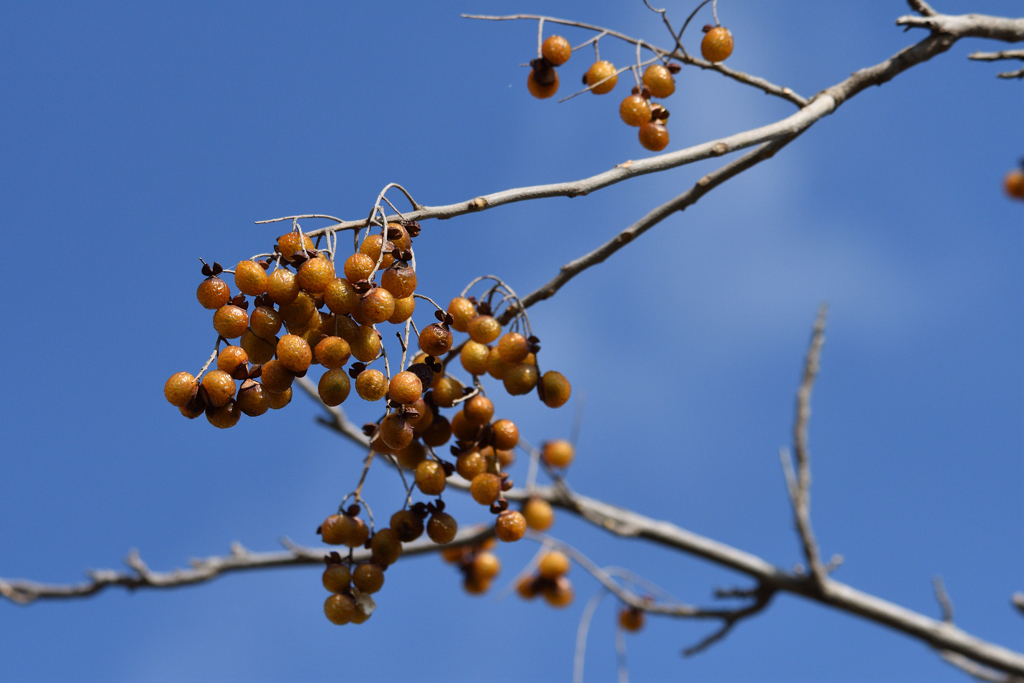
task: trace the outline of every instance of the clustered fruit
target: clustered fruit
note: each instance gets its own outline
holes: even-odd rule
[[[664,99],[676,92],[674,76],[682,69],[677,62],[649,64],[644,72],[641,81],[621,103],[619,109],[620,117],[627,125],[638,128],[639,141],[644,148],[653,151],[661,151],[669,144],[669,136],[666,125],[670,113],[662,104],[650,102],[652,98]],[[565,38],[553,34],[542,42],[541,57],[530,61],[531,70],[527,82],[529,93],[543,100],[557,93],[559,81],[555,68],[565,63],[571,55],[572,47]],[[701,45],[702,56],[709,62],[720,63],[732,55],[733,39],[730,31],[725,27],[708,25],[703,27],[704,35]],[[583,83],[594,94],[605,94],[612,91],[617,83],[618,72],[613,64],[606,60],[596,60],[583,75]]]
[[[526,599],[532,599],[540,595],[550,605],[554,607],[564,607],[570,604],[574,598],[574,592],[571,581],[566,577],[571,567],[570,559],[564,554],[556,549],[545,553],[540,557],[536,571],[531,575],[526,576],[521,579],[516,587],[519,595]]]
[[[241,261],[233,270],[235,294],[223,278],[223,266],[203,264],[197,300],[212,312],[218,347],[197,377],[185,371],[172,375],[165,384],[165,398],[189,419],[204,414],[213,426],[226,429],[238,423],[242,414],[254,417],[289,404],[294,380],[318,365],[323,367],[316,389],[326,406],[339,406],[353,393],[365,402],[385,401],[384,416],[363,428],[372,452],[413,473],[414,486],[430,500],[412,503],[412,489],[405,490],[406,505],[391,516],[388,528],[375,528],[367,507],[369,524],[360,517],[364,503],[357,487],[354,503],[327,517],[317,530],[325,544],[371,549],[371,561],[355,564],[352,552],[327,554],[323,585],[331,594],[323,609],[333,624],[363,623],[376,607],[371,596],[383,586],[385,570],[400,557],[403,545],[425,534],[436,544],[453,542],[459,528],[440,495],[455,472],[468,481],[471,497],[495,515],[494,534],[503,542],[522,539],[527,527],[548,528],[554,517],[547,502],[529,501],[523,511],[511,510],[503,494],[514,485],[506,470],[513,462],[520,431],[512,420],[498,418],[480,379],[496,379],[510,396],[535,393],[550,408],[567,403],[572,387],[557,371],[542,372],[538,366],[539,338],[518,329],[530,330],[524,308],[501,281],[480,300],[466,295],[453,298],[446,310],[435,310],[436,322],[417,330],[419,352],[393,375],[378,325],[399,325],[403,362],[409,349],[411,319],[418,299],[434,302],[416,292],[417,276],[413,265],[412,240],[421,230],[416,222],[389,223],[379,234],[368,234],[337,273],[334,250],[320,250],[298,228],[279,237],[270,259]],[[486,590],[501,564],[493,555],[477,548],[465,556],[466,589],[478,593]],[[512,298],[518,307],[506,330],[497,311]],[[468,386],[447,372],[455,358],[472,379]],[[454,439],[448,461],[435,453]],[[457,345],[452,331],[469,336]],[[496,294],[504,297],[495,309],[490,302]]]
[[[1016,199],[1024,200],[1024,160],[1022,160],[1021,167],[1012,170],[1007,173],[1004,179],[1004,190],[1008,197]]]

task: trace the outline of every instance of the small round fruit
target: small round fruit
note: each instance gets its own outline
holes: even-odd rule
[[[353,338],[349,340],[352,355],[358,360],[365,363],[376,359],[380,353],[381,349],[381,338],[379,333],[372,327],[368,325],[360,325],[353,334]]]
[[[471,482],[470,492],[474,500],[480,504],[489,506],[496,501],[501,491],[501,480],[497,475],[489,473],[483,473],[474,477]]]
[[[552,408],[557,408],[565,404],[571,396],[571,385],[565,377],[556,371],[546,371],[538,384],[538,391],[543,402],[548,406]]]
[[[466,592],[471,595],[481,595],[487,592],[491,585],[491,581],[479,578],[470,571],[463,580],[463,587]]]
[[[324,611],[327,618],[333,623],[337,625],[343,625],[351,622],[356,611],[355,601],[351,597],[341,594],[334,594],[327,598],[324,607]]]
[[[365,369],[357,375],[355,384],[357,394],[361,398],[368,401],[378,401],[386,395],[388,388],[388,383],[384,374],[375,369]]]
[[[393,450],[400,450],[405,448],[411,444],[414,437],[414,433],[411,426],[406,419],[397,413],[392,413],[382,420],[380,431],[381,438],[386,445]],[[344,372],[340,370],[332,372]]]
[[[328,565],[322,575],[322,585],[329,591],[333,593],[341,593],[347,590],[351,582],[351,572],[348,566],[339,563]]]
[[[178,372],[171,376],[165,384],[164,393],[166,400],[174,406],[179,407],[186,405],[192,398],[196,386],[194,376],[187,372]]]
[[[252,296],[257,296],[266,292],[268,281],[268,277],[266,272],[263,267],[253,261],[247,260],[238,263],[235,269],[234,277],[236,286],[242,293]]]
[[[511,449],[497,449],[493,451],[498,461],[505,470],[515,463],[515,452]]]
[[[435,415],[429,427],[421,434],[424,444],[435,448],[445,445],[451,439],[452,433],[450,422],[444,415]]]
[[[446,544],[452,542],[456,536],[458,529],[458,524],[454,517],[442,511],[439,511],[432,514],[427,524],[427,534],[436,544]]]
[[[550,71],[552,79],[550,83],[545,85],[539,82],[535,70],[531,69],[528,76],[528,80],[527,84],[530,94],[539,99],[546,99],[551,97],[557,92],[559,85],[559,79],[557,73],[552,68]]]
[[[374,593],[380,590],[384,582],[384,571],[380,566],[374,563],[358,564],[352,574],[352,582],[354,586],[365,593]]]
[[[406,229],[402,224],[393,222],[388,224],[388,238],[396,248],[402,251],[406,251],[411,249],[412,245],[411,237]]]
[[[291,303],[295,300],[299,293],[300,289],[299,285],[293,273],[284,268],[279,268],[268,275],[267,290],[267,296],[274,304],[281,305],[286,305]]]
[[[388,320],[394,312],[395,305],[394,298],[388,290],[382,287],[374,287],[361,298],[359,311],[367,324],[378,324]]]
[[[394,311],[387,321],[393,324],[401,324],[408,320],[413,314],[415,310],[415,298],[412,296],[403,298],[395,299]]]
[[[357,603],[355,611],[353,615],[351,623],[356,624],[361,624],[366,622],[372,616],[372,612],[368,613],[363,611]]]
[[[262,364],[262,369],[261,380],[265,390],[271,394],[279,394],[289,390],[294,379],[295,375],[281,364],[280,360],[272,360]]]
[[[283,335],[277,345],[276,354],[283,367],[294,373],[302,373],[308,369],[312,360],[312,351],[307,341],[302,337],[293,334]]]
[[[452,299],[447,310],[454,320],[452,327],[456,330],[462,332],[467,332],[469,321],[477,315],[476,307],[470,300],[463,297],[457,297]]]
[[[493,434],[492,446],[496,449],[511,449],[515,447],[519,440],[519,432],[517,427],[511,420],[505,419],[497,420],[492,426]]]
[[[396,532],[389,528],[378,530],[372,537],[371,542],[372,561],[377,564],[391,565],[402,555],[402,545]]]
[[[234,396],[236,389],[235,381],[228,373],[221,370],[216,370],[208,373],[202,378],[202,386],[206,391],[209,404],[214,407],[221,407],[227,405]]]
[[[298,272],[296,278],[300,287],[305,291],[316,294],[322,294],[330,282],[335,279],[335,268],[333,262],[322,256],[318,256],[303,263]]]
[[[323,291],[324,302],[331,311],[340,315],[346,315],[352,313],[359,305],[360,298],[358,294],[347,279],[341,278],[336,278],[329,282]]]
[[[555,440],[546,442],[543,445],[541,455],[543,461],[550,466],[560,468],[568,467],[573,461],[575,452],[573,444],[566,440]]]
[[[246,353],[250,362],[260,365],[264,364],[274,358],[278,338],[272,337],[265,339],[258,336],[250,328],[245,331],[240,338],[239,345]]]
[[[733,39],[730,31],[726,28],[721,26],[717,26],[708,31],[704,36],[701,45],[701,52],[703,57],[710,62],[722,62],[730,56],[733,50]]]
[[[651,151],[661,151],[669,144],[669,135],[666,127],[659,121],[651,121],[641,126],[639,133],[639,140],[643,147]]]
[[[466,420],[473,425],[479,425],[488,424],[493,416],[494,412],[494,404],[485,396],[478,394],[465,403],[463,410]]]
[[[249,321],[250,328],[254,334],[263,339],[268,340],[274,340],[281,329],[283,321],[277,310],[268,306],[260,306],[255,308],[250,316]]]
[[[418,465],[426,459],[427,455],[426,447],[420,442],[414,440],[409,446],[396,452],[395,454],[398,464],[405,469],[410,470],[415,470]]]
[[[505,510],[498,515],[495,524],[495,534],[502,542],[514,542],[519,540],[524,536],[526,529],[526,520],[520,512],[512,510]]]
[[[474,577],[484,581],[488,581],[499,575],[501,568],[501,563],[499,558],[491,552],[479,552],[473,559],[471,566],[471,572]]]
[[[463,395],[463,385],[454,378],[447,376],[443,376],[435,380],[433,388],[433,393],[434,403],[440,407],[450,407],[454,406],[454,402]]]
[[[419,348],[425,353],[437,357],[443,356],[450,350],[453,342],[453,338],[451,332],[439,323],[434,323],[424,328],[419,335]]]
[[[298,231],[292,231],[277,238],[278,249],[284,260],[290,261],[295,252],[301,250],[310,250],[314,249],[314,245],[310,238]]]
[[[240,367],[244,367],[248,361],[248,357],[244,349],[238,346],[229,345],[224,348],[217,357],[217,369],[232,374]]]
[[[269,394],[265,392],[261,383],[247,378],[242,384],[239,390],[236,402],[241,412],[250,417],[257,417],[267,412],[270,408]]]
[[[367,280],[376,265],[376,260],[361,252],[350,255],[344,265],[344,270],[345,278],[350,282],[354,283],[363,280]]]
[[[234,339],[240,337],[248,328],[248,316],[245,310],[237,306],[229,304],[219,307],[214,315],[213,322],[214,328],[220,336],[226,339]]]
[[[554,513],[550,504],[543,500],[538,498],[530,498],[524,506],[522,512],[529,528],[538,531],[545,531],[553,524],[554,518]]]
[[[552,35],[545,39],[542,44],[542,56],[554,66],[559,66],[567,62],[571,58],[572,49],[569,41],[562,37],[557,35]]]
[[[343,367],[352,354],[348,342],[339,337],[333,336],[326,336],[318,342],[314,350],[314,354],[317,361],[326,368],[331,369],[335,369]]]
[[[471,442],[476,440],[480,430],[480,425],[471,423],[466,417],[464,411],[459,411],[452,416],[451,421],[451,426],[452,432],[456,439],[463,442]]]
[[[338,368],[331,369],[324,373],[318,383],[318,393],[323,403],[328,406],[336,406],[344,402],[350,392],[351,385],[350,380],[346,372],[343,369]]]
[[[560,577],[551,585],[545,586],[543,590],[543,597],[548,604],[554,607],[564,607],[570,605],[574,598],[574,593],[571,582],[565,577]]]
[[[460,361],[464,369],[471,374],[477,376],[484,375],[487,371],[487,362],[490,350],[486,345],[470,340],[463,345],[460,355]]]
[[[390,527],[395,533],[400,541],[404,543],[410,542],[415,540],[421,536],[424,530],[424,525],[422,519],[410,510],[404,509],[396,512],[390,517]]]
[[[468,481],[473,481],[475,477],[486,472],[487,466],[487,459],[478,451],[474,450],[459,455],[456,464],[456,470],[458,474]]]
[[[304,330],[308,328],[310,319],[316,311],[316,303],[308,293],[304,292],[299,292],[293,301],[288,304],[281,304],[279,313],[283,321],[290,327],[301,328]]]
[[[647,99],[639,95],[630,95],[624,99],[620,105],[620,117],[628,126],[639,127],[651,120],[651,110],[650,105]]]
[[[530,345],[526,338],[517,332],[509,332],[501,337],[498,343],[497,347],[499,355],[505,362],[511,365],[517,364],[524,361],[530,352]]]
[[[541,558],[538,567],[538,574],[544,578],[553,580],[568,573],[571,567],[571,564],[568,557],[562,552],[555,550],[547,553]]]
[[[381,277],[381,287],[389,291],[395,299],[410,297],[415,292],[417,284],[417,275],[412,267],[397,265],[385,269]]]
[[[535,598],[538,593],[538,587],[535,578],[531,576],[524,576],[518,583],[516,587],[517,593],[523,598],[529,600]]]
[[[226,282],[217,277],[211,277],[202,281],[198,287],[196,295],[199,302],[205,309],[215,310],[227,304],[231,297],[230,293],[230,289]]]
[[[393,376],[389,384],[388,392],[391,399],[402,404],[411,404],[420,399],[422,392],[422,383],[418,375],[409,371],[402,371]]]
[[[419,414],[415,417],[407,412],[406,417],[410,424],[417,433],[421,433],[428,429],[432,423],[434,418],[434,412],[426,403],[422,397],[408,406]]]
[[[1024,169],[1014,169],[1007,173],[1004,179],[1004,190],[1009,197],[1020,199],[1024,199]]]
[[[232,400],[227,405],[220,407],[216,407],[210,404],[206,409],[206,416],[209,423],[215,427],[222,429],[233,427],[240,420],[241,412],[236,403]]]
[[[292,389],[288,388],[283,392],[275,394],[273,393],[268,393],[269,404],[271,409],[280,410],[290,403],[292,396]]]
[[[644,611],[633,607],[624,607],[620,611],[618,617],[619,626],[624,630],[630,632],[637,632],[643,628],[645,620],[645,615]]]
[[[536,366],[528,363],[519,363],[508,370],[505,375],[503,381],[506,391],[511,395],[522,395],[530,393],[538,383],[538,371]]]
[[[502,360],[498,352],[497,348],[492,348],[489,352],[487,363],[487,372],[494,378],[502,381],[510,368],[509,364]]]
[[[651,64],[644,72],[642,81],[653,97],[662,98],[668,97],[674,93],[675,89],[675,83],[673,75],[665,65],[661,64]],[[632,125],[641,125],[639,124],[629,124]]]
[[[595,94],[605,94],[611,91],[615,86],[617,82],[617,77],[616,70],[613,64],[605,60],[601,60],[592,64],[586,73],[585,79],[588,86],[591,86],[591,91]]]
[[[478,315],[469,322],[467,330],[471,339],[479,343],[488,344],[497,339],[501,333],[501,326],[496,319],[489,315]]]
[[[351,548],[363,546],[369,537],[369,529],[361,519],[344,515],[336,515],[332,517],[341,518],[337,523],[338,527],[337,532],[341,539],[341,544]],[[326,533],[323,534],[326,542]]]
[[[417,466],[414,478],[416,485],[425,495],[438,495],[446,488],[446,481],[444,469],[436,460],[425,460]]]
[[[380,255],[382,240],[381,234],[371,234],[364,239],[360,246],[360,252],[367,255],[376,263]],[[389,253],[385,253],[380,268],[388,268],[394,261],[394,257]]]

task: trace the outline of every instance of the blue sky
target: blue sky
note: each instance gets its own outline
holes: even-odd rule
[[[208,315],[195,301],[199,257],[228,264],[269,248],[279,231],[254,220],[304,212],[363,217],[386,182],[401,182],[424,204],[445,204],[512,187],[583,178],[646,153],[616,114],[624,83],[606,97],[586,95],[560,105],[528,97],[522,63],[534,55],[536,24],[473,22],[458,13],[543,13],[607,26],[663,44],[664,28],[642,3],[492,2],[428,4],[7,3],[0,35],[0,213],[8,249],[6,390],[0,398],[4,472],[0,480],[0,577],[77,582],[85,569],[116,566],[133,546],[156,570],[182,566],[191,557],[225,553],[234,539],[255,550],[274,549],[280,536],[315,545],[314,528],[358,479],[360,453],[313,422],[317,408],[301,395],[286,409],[224,431],[181,418],[160,393],[170,373],[200,368],[213,338]],[[837,579],[937,617],[930,578],[943,575],[964,629],[1012,648],[1024,647],[1009,595],[1024,588],[1022,485],[1024,206],[1001,196],[1001,177],[1023,154],[1021,85],[993,77],[1003,66],[967,62],[970,50],[999,48],[974,39],[846,103],[773,159],[718,189],[530,310],[546,363],[573,381],[575,401],[553,412],[524,397],[495,399],[530,442],[569,436],[577,399],[586,396],[578,457],[568,480],[580,492],[676,523],[789,567],[800,558],[776,453],[789,439],[795,388],[816,307],[828,300],[831,313],[811,427],[814,521],[823,553],[847,557]],[[269,571],[170,592],[107,593],[86,601],[0,607],[0,678],[7,680],[568,680],[577,621],[595,582],[574,568],[577,602],[557,613],[540,604],[464,595],[454,569],[429,556],[390,569],[375,617],[362,627],[335,628],[322,617],[323,590],[315,569]],[[633,680],[964,680],[922,645],[850,617],[783,595],[706,654],[683,660],[678,652],[706,634],[710,626],[656,618],[628,642]],[[522,294],[722,163],[712,160],[617,185],[590,196],[518,204],[425,226],[416,243],[420,290],[446,302],[477,274],[499,274]],[[924,37],[893,26],[907,5],[891,3],[720,3],[719,14],[737,40],[729,64],[810,95]],[[788,116],[793,106],[712,74],[686,69],[668,102],[673,150]],[[641,542],[620,541],[562,514],[552,532],[604,565],[628,566],[686,601],[708,604],[715,586],[748,585],[744,578]],[[600,608],[590,635],[588,681],[615,678],[611,601]],[[943,0],[939,11],[1014,14],[1019,2]],[[366,490],[385,507],[402,498],[392,474],[373,471]],[[501,548],[505,581],[530,559],[537,546],[527,542]],[[590,60],[579,52],[562,70],[565,93]],[[602,56],[625,64],[632,50],[604,40]],[[474,504],[453,502],[465,522],[487,519]],[[358,424],[373,416],[368,406],[351,406]],[[693,7],[672,4],[677,25]],[[574,44],[590,34],[564,30]]]

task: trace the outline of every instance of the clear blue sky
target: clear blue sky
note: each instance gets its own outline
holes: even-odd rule
[[[0,211],[8,260],[0,497],[0,577],[74,583],[86,568],[113,567],[135,546],[155,570],[183,566],[189,557],[223,554],[234,539],[255,550],[273,550],[280,536],[315,545],[313,530],[357,479],[360,453],[316,424],[314,403],[299,395],[289,408],[222,432],[181,418],[160,393],[170,373],[201,366],[213,339],[208,313],[195,302],[199,257],[231,263],[268,248],[279,231],[252,221],[306,211],[363,217],[383,184],[400,181],[424,204],[444,204],[507,188],[585,177],[646,154],[616,113],[627,88],[557,104],[528,97],[522,63],[534,55],[536,24],[469,22],[458,13],[540,12],[609,26],[663,44],[664,28],[642,3],[502,1],[470,3],[5,3],[0,36]],[[847,557],[836,578],[922,612],[938,616],[930,578],[943,575],[964,629],[1013,648],[1024,646],[1009,595],[1024,588],[1022,293],[1024,206],[1001,196],[1001,176],[1024,154],[1022,85],[993,77],[1005,66],[967,62],[968,51],[999,47],[973,39],[845,105],[769,162],[714,191],[530,311],[548,366],[563,371],[586,402],[572,486],[790,566],[800,558],[776,453],[789,439],[794,393],[816,305],[827,299],[832,311],[811,427],[814,520],[823,552]],[[0,680],[568,680],[577,621],[596,583],[575,568],[576,604],[558,612],[536,603],[465,596],[454,569],[429,556],[395,565],[368,624],[339,628],[325,622],[318,571],[300,568],[237,576],[174,592],[108,592],[90,600],[0,607]],[[678,655],[712,626],[656,618],[628,642],[633,680],[965,680],[918,642],[785,595],[704,655],[685,660]],[[416,243],[420,290],[446,301],[476,274],[495,273],[527,292],[722,162],[714,160],[621,184],[587,197],[529,202],[425,226]],[[737,39],[730,64],[810,95],[924,37],[893,26],[907,5],[892,2],[721,2],[718,11]],[[672,150],[767,123],[789,114],[793,106],[717,76],[687,69],[670,101]],[[553,531],[600,563],[630,567],[686,601],[709,604],[714,586],[750,585],[744,578],[645,543],[620,541],[561,514]],[[556,412],[507,396],[496,403],[531,442],[569,436],[576,401]],[[614,680],[613,605],[607,602],[591,629],[588,680]],[[935,0],[939,11],[1020,14],[1019,2]],[[529,541],[500,549],[507,581],[537,549]],[[372,472],[370,500],[399,500],[393,474]],[[563,69],[563,91],[575,85],[588,60],[579,52]],[[633,59],[629,49],[606,40],[601,54],[618,63]],[[465,502],[454,505],[466,522],[489,517]],[[669,4],[677,25],[693,6]],[[357,423],[372,417],[366,405],[353,407]]]

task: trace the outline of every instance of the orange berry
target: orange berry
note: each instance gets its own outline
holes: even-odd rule
[[[260,306],[255,308],[249,318],[249,325],[253,333],[259,337],[268,340],[274,340],[281,328],[283,321],[277,310],[268,306]]]
[[[567,62],[571,58],[572,49],[569,41],[562,37],[557,35],[552,35],[545,39],[542,44],[542,56],[546,59],[554,66],[559,66]]]
[[[365,593],[374,593],[380,590],[384,582],[384,573],[382,568],[378,565],[374,563],[358,564],[352,574],[352,582],[354,586]]]
[[[388,383],[384,374],[376,369],[365,369],[357,375],[355,384],[357,394],[361,398],[368,401],[377,401],[384,397],[388,389]]]
[[[502,360],[497,348],[492,348],[489,352],[487,363],[487,372],[495,379],[503,380],[505,376],[510,368],[509,364]]]
[[[194,376],[187,372],[178,372],[171,376],[165,384],[164,391],[164,395],[168,402],[177,407],[185,406],[192,398],[196,389],[196,385]]]
[[[504,377],[503,382],[507,392],[511,395],[523,395],[531,392],[538,382],[538,371],[535,365],[525,363],[521,363],[509,368]]]
[[[517,593],[523,598],[529,600],[535,598],[538,593],[538,586],[533,576],[524,576],[518,583],[516,587]]]
[[[351,351],[348,342],[339,337],[333,336],[326,336],[318,342],[314,350],[314,354],[317,361],[326,368],[331,369],[342,368],[350,357]]]
[[[342,593],[348,589],[351,581],[351,572],[348,566],[341,564],[330,564],[326,568],[322,576],[322,585],[329,591],[333,593]]]
[[[452,345],[453,339],[451,332],[439,323],[434,323],[424,328],[419,335],[419,348],[425,353],[437,357],[442,356],[449,351]]]
[[[506,469],[515,463],[515,452],[511,449],[493,449],[494,454],[501,466]]]
[[[331,311],[337,314],[346,315],[352,313],[359,305],[359,296],[347,279],[341,278],[336,278],[329,282],[323,291],[324,302]]]
[[[449,420],[442,415],[435,415],[429,427],[423,431],[421,436],[425,444],[432,447],[438,447],[442,446],[448,442],[452,436],[452,432]]]
[[[553,408],[557,408],[565,404],[571,396],[571,385],[565,377],[556,371],[546,371],[538,384],[538,392],[543,402],[548,406]]]
[[[485,396],[481,395],[477,395],[466,402],[462,411],[466,419],[470,424],[477,425],[481,425],[489,423],[494,413],[494,404]]]
[[[381,286],[392,294],[395,299],[410,297],[415,292],[417,284],[417,278],[415,270],[410,267],[396,264],[384,270],[381,279]]]
[[[451,542],[455,539],[458,529],[457,521],[450,515],[441,511],[432,514],[427,524],[427,534],[436,544],[446,544]]]
[[[380,255],[382,240],[381,234],[372,234],[365,237],[360,246],[360,252],[367,255],[376,263]],[[388,268],[394,261],[394,257],[389,253],[385,253],[379,268]]]
[[[477,315],[476,308],[474,304],[466,298],[460,297],[455,297],[450,303],[447,312],[452,315],[454,321],[451,326],[456,330],[462,332],[467,332],[470,320]]]
[[[721,26],[717,26],[706,32],[701,44],[701,52],[704,58],[711,62],[722,62],[730,56],[733,50],[733,39],[730,31],[726,28]]]
[[[391,565],[402,555],[402,546],[396,532],[389,528],[385,528],[378,531],[374,534],[371,540],[372,561],[376,564]]]
[[[213,326],[220,336],[226,339],[232,339],[240,337],[248,328],[248,315],[242,308],[229,304],[219,307],[213,316]]]
[[[245,331],[240,338],[239,345],[246,353],[251,363],[262,365],[273,358],[276,351],[277,337],[272,337],[265,339],[257,336],[251,328]]]
[[[318,394],[325,405],[330,406],[336,406],[344,402],[350,392],[351,385],[348,375],[343,369],[338,368],[336,369],[331,369],[324,373],[318,383]]]
[[[545,531],[553,524],[554,518],[554,513],[550,504],[543,500],[538,498],[529,498],[524,506],[522,511],[527,523],[528,527],[537,531]]]
[[[361,624],[366,622],[372,616],[372,612],[368,613],[364,612],[358,603],[357,603],[355,611],[353,615],[351,623],[356,624]]]
[[[202,378],[202,386],[206,391],[208,403],[214,407],[222,407],[228,404],[234,396],[236,388],[235,382],[229,374],[221,370],[216,370],[208,373]]]
[[[469,322],[467,330],[471,339],[479,343],[488,344],[498,338],[501,333],[501,326],[496,319],[489,315],[478,315]]]
[[[1024,169],[1014,169],[1007,173],[1004,179],[1004,190],[1009,197],[1020,199],[1024,199]]]
[[[381,338],[379,332],[370,326],[367,325],[358,327],[349,342],[352,354],[361,362],[369,362],[377,358],[381,350]]]
[[[292,334],[282,336],[276,347],[277,358],[286,369],[294,373],[302,373],[308,369],[312,360],[312,351],[307,341],[300,336]]]
[[[308,329],[310,320],[317,308],[316,303],[310,295],[304,291],[298,293],[291,303],[281,305],[279,313],[284,323],[288,325],[290,329]]]
[[[574,598],[574,593],[571,582],[567,578],[563,576],[554,581],[552,585],[545,586],[543,589],[543,597],[548,604],[554,607],[564,607],[570,604]]]
[[[382,420],[380,431],[381,438],[387,446],[394,450],[400,450],[405,448],[411,444],[414,437],[413,429],[406,419],[397,413],[392,413]]]
[[[394,312],[395,305],[394,298],[388,290],[382,287],[375,287],[361,297],[359,311],[367,324],[375,324],[385,322]]]
[[[267,296],[274,304],[281,305],[286,305],[292,303],[296,298],[300,292],[300,288],[294,274],[283,268],[279,268],[268,275],[267,290]]]
[[[652,97],[663,98],[668,97],[674,93],[675,89],[675,83],[673,75],[665,65],[656,63],[648,66],[643,75],[642,81],[644,86],[647,87]],[[639,124],[629,124],[632,125],[641,125]]]
[[[543,445],[541,455],[543,461],[550,466],[560,468],[568,467],[573,462],[575,451],[574,447],[568,440],[555,440],[546,442]]]
[[[460,441],[466,442],[470,442],[475,440],[480,430],[480,426],[469,422],[463,412],[459,411],[452,416],[451,421],[451,427],[453,435]]]
[[[265,269],[254,261],[246,260],[238,263],[235,269],[234,277],[236,286],[240,292],[252,296],[257,296],[266,292],[268,280],[268,277]]]
[[[417,433],[421,433],[431,426],[434,418],[434,414],[432,410],[421,397],[421,398],[409,405],[409,407],[418,413],[418,417],[413,417],[407,412],[406,417],[410,424]]]
[[[487,468],[487,459],[478,451],[474,450],[459,455],[456,464],[456,470],[458,474],[468,481],[472,481],[478,475],[485,473]]]
[[[641,126],[651,120],[651,109],[648,100],[639,95],[630,95],[624,99],[620,105],[620,117],[627,125],[637,127]]]
[[[267,392],[270,408],[277,410],[281,409],[290,403],[292,396],[292,390],[289,386],[285,391],[276,394]]]
[[[585,78],[587,85],[591,87],[591,91],[595,94],[605,94],[611,91],[615,86],[617,82],[617,76],[615,66],[610,62],[603,60],[593,63],[586,73]]]
[[[501,480],[497,475],[485,472],[474,477],[471,482],[470,492],[475,501],[482,505],[490,505],[496,501],[501,491]]]
[[[200,304],[206,309],[215,310],[227,304],[231,297],[230,293],[230,289],[226,282],[217,277],[209,277],[201,282],[197,290],[196,296]]]
[[[623,630],[631,632],[636,632],[642,629],[645,621],[645,615],[644,611],[633,607],[628,607],[624,606],[620,611],[618,617],[618,623]]]
[[[427,454],[426,447],[420,442],[415,440],[406,447],[396,452],[395,454],[398,464],[402,467],[408,470],[415,470],[418,465],[426,459]]]
[[[460,360],[463,367],[470,374],[479,376],[487,373],[487,362],[490,350],[486,345],[470,340],[463,345],[460,355]]]
[[[435,405],[442,407],[452,407],[457,399],[462,397],[463,393],[463,385],[453,378],[446,375],[440,377],[434,381],[433,396]]]
[[[237,396],[236,402],[242,413],[251,417],[255,417],[266,413],[270,407],[269,394],[265,392],[261,383],[251,379],[246,379],[242,383]]]
[[[418,375],[409,371],[402,371],[393,376],[389,384],[389,395],[392,400],[402,404],[410,404],[421,398],[422,392],[422,383]]]
[[[410,542],[417,539],[424,532],[424,525],[422,519],[410,510],[403,509],[396,512],[390,517],[390,527],[395,533],[400,541],[404,543]]]
[[[333,262],[321,255],[304,262],[298,271],[296,278],[300,287],[307,292],[318,294],[322,294],[330,282],[335,279],[335,268]]]
[[[499,355],[505,362],[511,365],[517,364],[523,361],[530,353],[529,343],[525,337],[517,332],[509,332],[501,337],[498,343],[497,347]]]
[[[219,354],[217,360],[217,369],[226,372],[231,376],[240,367],[246,366],[248,359],[246,352],[240,346],[226,346]]]
[[[492,584],[490,580],[481,579],[471,572],[472,573],[467,574],[463,580],[463,587],[466,592],[471,595],[481,595],[487,592]]]
[[[394,299],[394,311],[387,321],[393,324],[400,324],[411,318],[415,310],[415,298],[412,296],[402,298]]]
[[[346,261],[344,265],[345,278],[349,281],[354,283],[361,280],[367,280],[376,265],[376,260],[367,255],[360,252],[351,255]]]
[[[262,372],[261,379],[264,389],[271,394],[278,394],[289,390],[294,379],[295,375],[281,364],[281,360],[272,360],[262,364]]]
[[[501,563],[499,558],[491,552],[481,552],[476,554],[471,565],[471,572],[474,577],[484,581],[488,581],[499,575],[501,568]]]
[[[528,80],[527,84],[530,94],[539,99],[546,99],[551,97],[557,92],[559,85],[559,79],[557,73],[552,69],[542,71],[546,78],[550,78],[550,83],[542,84],[538,79],[536,69],[531,69],[528,76]]]
[[[388,238],[395,247],[401,251],[406,251],[411,249],[412,245],[411,237],[405,227],[399,223],[388,223]]]
[[[495,533],[499,540],[506,542],[514,542],[519,540],[524,536],[526,529],[526,521],[522,514],[517,511],[511,510],[505,510],[498,515],[495,524]]]
[[[301,250],[310,250],[314,249],[314,243],[304,234],[297,231],[292,231],[277,238],[278,249],[284,260],[290,261],[295,252]]]
[[[216,407],[210,404],[206,409],[206,416],[210,424],[217,428],[224,429],[232,427],[239,421],[241,414],[240,410],[236,403],[232,400],[227,405],[220,407]]]
[[[639,140],[643,147],[651,151],[661,151],[669,144],[669,135],[667,129],[664,124],[659,121],[651,121],[642,125],[639,132]]]
[[[507,419],[502,419],[497,421],[492,425],[493,435],[492,445],[496,449],[509,449],[513,448],[517,445],[519,438],[519,434],[518,429],[512,421]]]
[[[320,532],[324,543],[335,545],[343,545],[354,548],[364,545],[369,536],[369,529],[361,519],[340,514],[336,514],[328,517],[321,526]]]
[[[443,467],[436,460],[425,460],[417,466],[414,477],[416,485],[424,494],[433,496],[441,493],[446,488],[446,480]]]
[[[556,550],[545,553],[540,560],[538,567],[538,574],[542,577],[548,579],[555,579],[568,573],[571,566],[569,559],[565,554]]]
[[[351,622],[354,616],[357,611],[355,601],[349,596],[342,594],[333,594],[325,600],[324,611],[327,618],[333,623],[337,625],[344,625]]]

